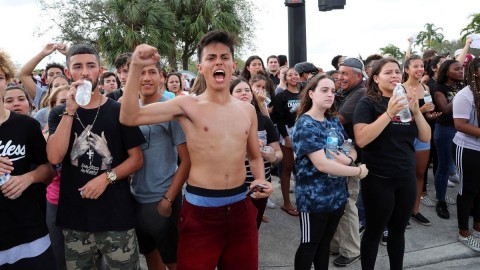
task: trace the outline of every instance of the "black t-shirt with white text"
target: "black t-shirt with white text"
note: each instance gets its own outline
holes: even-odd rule
[[[366,164],[369,172],[380,177],[397,178],[409,175],[415,170],[415,152],[413,144],[414,140],[417,136],[418,130],[413,115],[410,122],[401,122],[399,116],[394,116],[390,122],[376,138],[364,147],[362,148],[361,155],[362,163]],[[362,97],[359,101],[354,114],[353,121],[353,125],[361,123],[371,124],[385,112],[388,106],[389,98],[383,96],[380,102],[375,102],[367,97]]]
[[[31,185],[17,198],[13,200],[0,195],[0,251],[9,249],[16,246],[34,241],[48,234],[44,213],[38,200],[41,190]],[[31,171],[32,167],[48,163],[46,152],[46,143],[41,131],[39,123],[34,119],[28,116],[17,114],[11,111],[9,119],[0,125],[0,156],[9,158],[13,163],[14,170],[11,172],[11,176],[22,175]]]
[[[57,225],[70,229],[88,232],[111,231],[124,231],[134,227],[134,199],[130,192],[128,179],[118,179],[113,185],[108,185],[103,194],[96,200],[82,198],[78,189],[84,186],[90,180],[103,173],[110,168],[114,168],[123,162],[128,158],[128,150],[141,145],[145,140],[138,127],[128,127],[119,123],[120,103],[108,98],[106,103],[101,106],[95,123],[93,123],[97,112],[97,108],[91,109],[78,108],[77,113],[79,121],[75,115],[72,125],[68,149],[62,163],[62,170],[60,186],[60,192],[57,215]],[[49,117],[49,134],[54,134],[62,116],[62,112],[66,109],[64,104],[51,110]],[[89,136],[87,129],[93,124]]]

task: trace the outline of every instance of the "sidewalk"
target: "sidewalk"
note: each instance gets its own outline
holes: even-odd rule
[[[404,262],[404,269],[480,269],[480,253],[476,253],[457,241],[457,222],[456,205],[449,206],[451,216],[449,220],[443,220],[436,215],[435,207],[428,207],[421,205],[420,212],[431,221],[432,226],[423,226],[410,219],[413,228],[406,230],[406,243]],[[275,189],[272,199],[277,205],[275,209],[267,209],[265,213],[270,219],[269,223],[262,223],[259,234],[259,269],[278,270],[294,269],[293,263],[296,250],[300,242],[300,236],[299,219],[288,215],[280,209],[282,198],[278,178],[274,176],[272,180]],[[386,247],[380,245],[375,269],[389,269],[389,262]],[[434,197],[434,190],[433,177],[430,170],[429,179],[427,187],[430,197]],[[360,260],[345,268],[338,268],[331,264],[329,269],[361,269]],[[448,188],[447,195],[456,199],[457,188]],[[292,202],[295,202],[295,195],[291,193]],[[336,258],[332,256],[331,261]]]

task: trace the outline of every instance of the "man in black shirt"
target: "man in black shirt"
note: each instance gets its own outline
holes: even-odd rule
[[[49,138],[47,144],[48,159],[53,164],[62,164],[62,169],[57,217],[57,225],[64,228],[65,242],[65,255],[68,269],[94,269],[94,259],[98,250],[104,255],[112,269],[138,269],[139,260],[135,230],[135,207],[134,200],[130,192],[128,177],[143,165],[141,145],[145,140],[138,127],[127,127],[119,123],[120,103],[101,95],[98,88],[99,75],[104,71],[100,66],[98,53],[90,44],[73,45],[68,51],[66,61],[68,68],[66,72],[73,82],[67,96],[66,105],[61,105],[52,109],[49,116]],[[85,106],[79,106],[80,100],[76,98],[77,87],[84,84],[87,79],[93,86],[90,101]]]
[[[350,195],[345,208],[345,213],[341,219],[332,243],[332,249],[339,252],[340,256],[333,261],[336,266],[348,266],[360,258],[360,243],[358,211],[356,204],[359,191],[359,183],[357,177],[348,177],[348,190]],[[349,138],[354,140],[353,126],[352,123],[354,111],[359,100],[364,96],[366,91],[363,78],[367,78],[363,62],[357,58],[346,58],[339,68],[339,78],[342,98],[338,108],[339,118]],[[357,146],[356,149],[359,157],[360,155],[360,150]]]

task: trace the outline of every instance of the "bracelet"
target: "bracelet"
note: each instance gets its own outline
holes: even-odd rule
[[[362,168],[360,167],[358,167],[360,170],[359,175],[358,173],[357,177],[360,177],[362,173]]]
[[[173,201],[164,195],[163,198],[166,200],[171,204],[173,204]]]
[[[75,113],[71,114],[67,113],[69,112],[65,110],[62,114],[62,117],[64,115],[74,117],[75,115]]]
[[[347,156],[351,161],[349,165],[350,166],[352,166],[354,162],[353,158],[351,156]]]
[[[388,111],[385,111],[386,115],[391,119],[389,120],[393,120],[393,119],[388,113]]]

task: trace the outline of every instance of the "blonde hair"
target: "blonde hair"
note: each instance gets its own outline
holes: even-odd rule
[[[49,97],[48,98],[48,105],[50,109],[56,106],[56,101],[57,103],[58,96],[61,91],[67,91],[70,89],[70,85],[63,85],[56,88],[51,92]]]
[[[16,70],[15,66],[11,60],[10,57],[5,51],[1,50],[0,51],[0,69],[2,69],[4,71],[6,78],[7,83],[11,81],[15,76]]]

